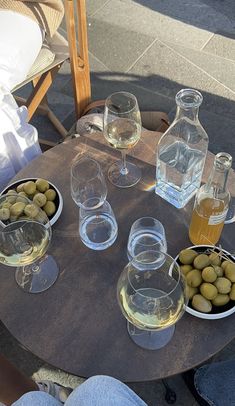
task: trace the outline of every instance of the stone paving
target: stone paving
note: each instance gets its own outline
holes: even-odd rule
[[[209,149],[213,152],[226,151],[235,156],[235,0],[182,0],[178,1],[166,0],[87,0],[89,51],[93,100],[103,99],[113,92],[120,90],[130,91],[136,95],[142,110],[161,110],[167,112],[172,120],[175,112],[175,95],[181,88],[190,87],[200,90],[204,98],[199,117],[209,136]],[[80,378],[74,377],[45,364],[20,347],[2,325],[0,333],[1,347],[10,358],[30,376],[53,379],[74,387],[81,382]],[[72,86],[69,64],[65,62],[49,93],[49,101],[51,106],[69,131],[74,121],[74,114]],[[150,382],[131,385],[150,406],[167,405],[164,399],[164,387],[162,382]],[[176,406],[184,405],[191,406],[198,405],[185,386],[181,376],[169,378],[168,382],[177,393]],[[33,121],[41,136],[47,135],[48,139],[56,139],[57,134],[46,118],[37,116]],[[234,341],[216,356],[219,360],[233,357],[235,346]],[[28,93],[28,87],[20,91],[21,96]],[[64,21],[60,32],[65,33]]]

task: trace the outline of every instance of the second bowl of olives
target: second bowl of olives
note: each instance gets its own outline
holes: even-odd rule
[[[230,253],[222,248],[208,245],[198,245],[185,248],[177,255],[176,260],[180,267],[181,271],[184,275],[186,280],[189,299],[188,305],[186,307],[186,311],[192,315],[200,318],[213,320],[223,318],[228,316],[235,312],[235,257]]]

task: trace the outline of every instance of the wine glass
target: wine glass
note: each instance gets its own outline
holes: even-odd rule
[[[135,185],[141,179],[141,170],[134,164],[126,161],[126,156],[127,150],[133,147],[139,141],[141,134],[141,118],[138,103],[136,98],[133,94],[126,92],[118,92],[109,96],[106,100],[104,114],[104,135],[109,144],[116,149],[120,149],[122,156],[122,160],[116,162],[109,168],[108,175],[110,181],[116,186],[124,188]]]
[[[0,263],[13,267],[17,267],[15,274],[15,279],[17,283],[25,292],[34,293],[43,292],[53,285],[58,276],[58,267],[53,257],[49,255],[45,255],[50,243],[52,236],[52,232],[50,222],[45,212],[25,196],[14,193],[0,196]]]
[[[102,206],[106,199],[107,193],[107,188],[106,184],[100,165],[94,160],[88,156],[83,156],[74,161],[71,167],[71,194],[74,201],[79,207],[87,210],[91,210]]]
[[[132,224],[128,239],[127,250],[127,255],[130,262],[136,255],[142,252],[151,250],[154,251],[160,251],[167,252],[167,245],[164,227],[160,221],[152,217],[143,217],[138,219]]]
[[[132,340],[140,347],[153,350],[158,349],[166,345],[173,336],[175,328],[175,324],[184,313],[184,308],[187,303],[186,286],[184,278],[180,271],[179,266],[172,257],[163,252],[150,251],[146,251],[139,254],[130,261],[126,266],[120,276],[117,287],[117,291],[118,301],[123,314],[128,322],[128,332]],[[161,262],[158,261],[161,256]]]

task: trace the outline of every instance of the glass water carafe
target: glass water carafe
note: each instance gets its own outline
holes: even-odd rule
[[[213,245],[217,243],[221,235],[229,205],[230,198],[230,194],[227,188],[227,182],[228,174],[232,164],[232,156],[226,153],[222,152],[216,155],[213,169],[207,183],[200,188],[196,196],[189,232],[190,241],[194,244],[200,244]]]
[[[158,144],[157,152],[156,171],[156,185],[155,192],[163,198],[178,208],[183,208],[196,192],[200,186],[204,165],[208,147],[208,136],[199,121],[198,116],[198,111],[203,99],[201,93],[193,89],[183,89],[177,93],[176,98],[177,110],[175,119],[169,128],[162,136]]]

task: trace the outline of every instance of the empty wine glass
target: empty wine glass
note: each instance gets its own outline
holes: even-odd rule
[[[115,241],[117,237],[118,233],[118,227],[115,216],[111,207],[109,203],[106,200],[103,205],[98,208],[86,210],[80,207],[79,214],[79,232],[82,242],[89,248],[95,250],[102,250],[106,249],[112,245]]]
[[[118,92],[109,96],[106,100],[104,114],[104,135],[109,144],[116,149],[120,149],[122,156],[122,160],[114,163],[109,169],[108,174],[109,180],[116,186],[125,188],[135,185],[141,178],[141,170],[134,164],[126,161],[126,154],[127,150],[133,147],[139,141],[141,134],[141,118],[138,103],[136,98],[133,94],[126,92]]]
[[[3,195],[0,198],[0,263],[8,266],[17,267],[15,277],[17,284],[25,291],[31,293],[38,293],[47,290],[57,279],[59,270],[57,265],[52,256],[45,254],[49,246],[52,236],[51,226],[45,212],[27,198],[16,193]]]
[[[96,161],[91,158],[87,156],[82,156],[73,163],[71,167],[71,194],[74,201],[79,207],[88,210],[97,208],[101,206],[104,202],[106,198],[107,194],[107,188],[106,184],[100,165]]]
[[[131,229],[129,235],[127,247],[127,255],[130,262],[136,255],[142,252],[151,250],[154,251],[158,251],[167,252],[167,245],[164,227],[160,221],[152,217],[143,217],[138,219],[132,224]]]
[[[185,305],[187,303],[186,290],[184,278],[176,261],[166,253],[153,251],[146,251],[137,255],[131,262],[127,264],[120,276],[117,287],[117,291],[118,301],[123,314],[128,322],[128,332],[132,340],[138,345],[143,348],[154,350],[165,346],[173,336],[175,328],[175,324],[183,314]],[[159,267],[159,258],[161,255],[161,264]]]

